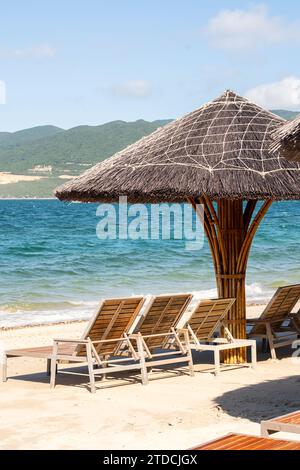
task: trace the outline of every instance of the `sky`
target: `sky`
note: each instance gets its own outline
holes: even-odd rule
[[[154,120],[179,117],[221,94],[226,89],[231,89],[270,109],[300,110],[300,0],[271,1],[183,0],[96,0],[51,0],[51,2],[11,0],[1,4],[0,28],[0,131],[13,131],[38,125],[51,124],[66,128],[84,124],[97,125],[114,120],[134,121],[138,119]]]

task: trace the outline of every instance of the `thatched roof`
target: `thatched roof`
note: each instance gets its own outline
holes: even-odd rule
[[[149,136],[145,137],[56,189],[56,196],[63,200],[72,200],[96,202],[101,201],[113,202],[118,200],[120,195],[127,196],[129,202],[139,202],[186,201],[186,197],[197,197],[203,194],[213,199],[223,198],[238,199],[298,199],[300,195],[300,164],[288,162],[279,156],[268,153],[271,140],[270,134],[286,121],[228,90],[227,91],[215,100],[157,130]]]
[[[292,121],[286,123],[277,130],[273,132],[272,137],[274,140],[270,147],[270,152],[276,154],[280,153],[282,157],[292,161],[296,161],[300,162],[300,116]]]

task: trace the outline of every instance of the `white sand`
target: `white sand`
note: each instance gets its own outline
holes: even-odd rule
[[[42,179],[44,177],[39,176],[23,175],[14,174],[2,172],[0,172],[0,184],[7,184],[16,183],[22,181],[34,181]]]
[[[212,365],[211,357],[203,354],[197,356],[196,374],[194,378],[164,371],[154,373],[149,385],[145,388],[137,382],[138,376],[133,376],[130,380],[109,378],[104,385],[98,382],[97,393],[93,395],[86,389],[87,377],[58,374],[56,390],[51,391],[45,373],[46,361],[30,358],[11,358],[8,363],[8,382],[0,384],[0,449],[185,449],[232,431],[259,435],[259,423],[261,419],[282,414],[300,408],[300,364],[293,363],[289,357],[291,350],[280,351],[280,361],[272,362],[267,355],[260,355],[256,371],[245,368],[224,371],[216,378],[206,370]],[[79,337],[84,329],[84,322],[15,329],[0,332],[1,349],[50,344],[54,337]],[[261,311],[261,307],[252,307],[247,314],[255,316]],[[289,437],[295,440],[300,438],[294,435]],[[59,366],[68,370],[70,365]]]

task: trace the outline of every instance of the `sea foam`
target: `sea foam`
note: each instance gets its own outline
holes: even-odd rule
[[[0,305],[0,328],[12,328],[24,326],[28,326],[75,321],[87,320],[95,313],[103,298],[99,298],[99,301],[70,301],[61,303],[40,305],[38,309],[36,304],[29,305],[29,304],[24,305],[24,309],[20,304],[12,305]],[[266,289],[258,284],[254,283],[246,286],[247,300],[248,303],[263,304],[267,302],[269,298],[273,295],[275,289]],[[190,311],[198,300],[205,299],[217,298],[217,288],[205,289],[197,291],[191,291],[193,298],[189,308]],[[152,293],[143,293],[144,296],[149,297]],[[167,290],[160,293],[171,293]]]

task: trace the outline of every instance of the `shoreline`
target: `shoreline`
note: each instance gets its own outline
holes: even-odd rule
[[[55,197],[43,197],[45,198],[39,197],[5,197],[0,197],[0,200],[55,200],[60,201]]]
[[[89,318],[85,319],[73,319],[41,323],[26,324],[3,327],[0,327],[0,332],[6,332],[16,330],[26,329],[32,328],[51,327],[67,325],[72,324],[80,324],[89,321]],[[262,312],[267,303],[267,302],[262,303],[250,302],[246,304],[247,312],[247,317],[252,318],[258,316],[259,312]],[[91,316],[95,313],[93,312]]]
[[[36,328],[47,327],[63,325],[74,324],[78,324],[87,322],[90,319],[73,319],[75,320],[70,319],[70,320],[59,321],[31,324],[27,324],[4,327],[0,327],[0,335],[2,331],[3,332],[6,332],[14,330],[19,330],[23,329]]]

